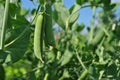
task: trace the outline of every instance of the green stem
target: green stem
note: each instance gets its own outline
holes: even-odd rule
[[[80,57],[76,51],[76,55],[78,60],[84,69],[87,70]]]
[[[1,35],[1,40],[0,44],[1,42],[0,49],[2,49],[4,48],[4,42],[5,34],[5,30],[7,25],[8,13],[10,0],[6,0],[5,8],[3,20],[2,30]]]
[[[44,80],[48,80],[49,74],[50,73],[46,73],[44,79]]]
[[[93,9],[93,13],[92,22],[91,21],[92,25],[91,23],[90,35],[89,34],[90,37],[88,43],[89,44],[91,44],[92,43],[94,30],[95,24],[95,19],[96,11],[96,7],[94,5]]]

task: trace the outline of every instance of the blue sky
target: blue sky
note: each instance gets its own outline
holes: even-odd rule
[[[78,21],[80,23],[85,23],[87,26],[90,25],[90,21],[92,16],[92,10],[89,8],[84,8],[86,9],[81,9],[80,12],[80,17]],[[37,8],[36,3],[35,5],[29,0],[22,0],[22,6],[27,9],[31,9],[30,10],[34,8]],[[64,3],[67,8],[70,8],[71,6],[71,5],[75,4],[75,0],[69,0],[69,3],[68,0],[64,0]]]
[[[89,8],[83,8],[85,9],[81,9],[79,13],[80,13],[80,16],[78,22],[81,23],[85,23],[87,26],[90,25],[90,21],[92,17],[92,10]],[[68,0],[64,0],[64,3],[67,8],[70,8],[71,6],[71,5],[75,4],[75,0],[69,0],[69,3]]]
[[[90,22],[92,17],[92,9],[90,7],[86,7],[88,8],[81,9],[79,13],[80,13],[80,16],[78,21],[79,23],[83,23],[87,26],[90,26]],[[37,8],[37,4],[32,3],[30,0],[22,0],[22,6],[25,8],[30,10],[34,8]],[[66,7],[69,8],[71,7],[71,5],[75,4],[75,0],[63,0]],[[117,10],[116,14],[120,14],[120,6]],[[97,11],[98,13],[101,9],[102,8],[97,8],[96,12]],[[120,2],[120,0],[112,0],[112,2],[117,2],[115,1]],[[35,1],[37,0],[33,0]]]

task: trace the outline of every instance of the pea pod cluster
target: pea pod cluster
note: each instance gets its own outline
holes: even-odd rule
[[[43,37],[45,41],[45,45],[48,46],[46,47],[55,46],[54,37],[53,31],[52,28],[52,13],[51,15],[52,12],[51,5],[47,4],[46,6],[46,10],[44,14],[44,12],[39,14],[37,17],[35,26],[34,37],[34,50],[35,56],[43,62],[42,58],[43,48]]]

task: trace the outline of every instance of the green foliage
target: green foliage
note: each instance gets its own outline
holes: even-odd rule
[[[119,35],[120,29],[120,20],[116,19],[116,15],[114,13],[117,7],[116,4],[112,4],[110,0],[76,0],[76,3],[72,5],[69,9],[65,7],[64,3],[60,0],[51,0],[51,2],[48,0],[38,0],[40,4],[38,8],[31,11],[21,8],[21,0],[11,0],[9,6],[8,19],[7,26],[5,30],[5,37],[4,41],[5,43],[4,48],[0,52],[0,80],[56,80],[110,80],[119,80],[120,78],[120,33]],[[79,18],[81,20],[79,12],[80,10],[86,7],[90,7],[93,11],[93,17],[91,20],[91,24],[86,33],[81,33],[86,28],[85,24],[77,22]],[[1,36],[3,17],[5,6],[5,0],[0,0],[0,39],[1,41]],[[34,53],[34,49],[39,49],[42,48],[42,54],[40,53],[43,59],[43,62],[36,58]],[[53,35],[53,24],[58,24],[61,30]],[[28,14],[35,17],[31,22],[26,19],[26,17]],[[36,19],[40,11],[44,11],[42,13],[42,21]],[[35,35],[34,31],[36,31],[35,22],[40,25],[36,25],[41,29],[36,29],[41,32]],[[39,38],[37,41],[42,43],[41,47],[39,43],[36,43],[34,48],[34,41],[38,38],[34,38],[35,36]],[[100,7],[102,10],[96,15],[96,9]],[[96,17],[97,17],[98,24],[96,24]],[[42,36],[42,42],[41,41],[40,36]]]
[[[3,66],[1,64],[0,66],[0,74],[1,72],[0,76],[0,80],[4,80],[5,78],[5,71]]]
[[[54,20],[64,29],[65,29],[66,23],[67,20],[70,14],[68,9],[64,7],[64,4],[60,2],[56,2],[54,5],[55,9],[54,11],[54,15],[52,16],[54,16]]]

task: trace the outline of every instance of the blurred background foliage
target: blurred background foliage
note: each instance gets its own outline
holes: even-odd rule
[[[40,61],[34,56],[33,45],[33,37],[35,25],[30,23],[36,14],[37,8],[33,8],[32,10],[28,10],[22,7],[21,4],[21,0],[11,0],[9,8],[8,23],[8,25],[6,29],[5,42],[5,50],[0,50],[0,80],[54,80],[104,80],[119,80],[120,78],[120,23],[120,18],[114,12],[118,9],[119,5],[118,3],[111,3],[111,0],[76,0],[74,4],[69,8],[65,7],[65,5],[62,0],[50,0],[52,1],[52,5],[53,23],[54,36],[56,44],[56,46],[52,49],[46,48],[44,49],[44,53],[43,55],[45,59],[45,63],[40,63]],[[90,25],[85,26],[87,25],[83,23],[79,23],[78,20],[82,20],[79,13],[80,10],[85,8],[87,7],[91,8],[92,12],[92,18],[90,24]],[[2,19],[4,13],[5,1],[6,0],[0,0],[0,32],[1,34]],[[34,1],[35,0],[30,0],[33,4],[38,6],[39,4],[42,5],[42,0]],[[99,8],[101,8],[100,12],[95,11]],[[12,43],[10,42],[14,41],[15,39],[16,41]],[[18,39],[16,40],[17,37]]]

